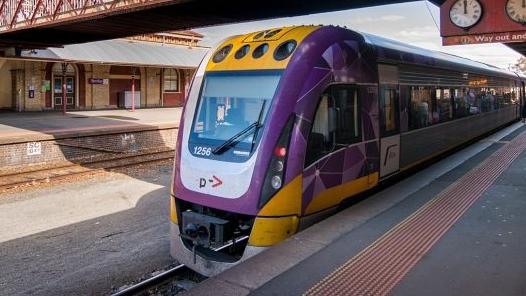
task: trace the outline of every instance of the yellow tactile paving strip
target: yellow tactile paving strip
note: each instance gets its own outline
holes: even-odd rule
[[[433,246],[488,188],[500,175],[526,148],[526,131],[495,152],[483,162],[441,192],[417,211],[386,233],[367,248],[349,260],[307,291],[304,295],[387,295]]]

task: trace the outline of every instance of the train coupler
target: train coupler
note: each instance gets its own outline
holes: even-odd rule
[[[206,248],[219,247],[227,243],[232,238],[233,228],[234,228],[231,222],[227,220],[194,212],[190,211],[182,212],[182,230],[181,237],[185,238],[192,242],[194,251],[194,254],[196,246],[201,246]]]

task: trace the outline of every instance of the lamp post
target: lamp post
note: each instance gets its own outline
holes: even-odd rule
[[[66,93],[67,89],[66,82],[66,77],[67,65],[66,63],[62,63],[62,69],[63,75],[62,80],[62,84],[63,106],[63,115],[66,115],[67,109],[67,98]]]

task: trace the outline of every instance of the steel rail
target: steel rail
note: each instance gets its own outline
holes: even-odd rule
[[[0,179],[19,178],[25,178],[25,180],[5,183],[4,184],[0,183],[0,189],[7,189],[28,184],[46,182],[49,180],[53,180],[86,174],[112,169],[123,168],[151,162],[172,159],[174,156],[171,151],[164,151],[160,152],[157,152],[134,155],[112,159],[100,160],[83,164],[74,164],[50,168],[39,169],[26,172],[16,173],[1,175]],[[30,174],[44,174],[47,172],[59,171],[61,170],[66,171],[69,169],[76,169],[74,168],[83,169],[83,170],[76,172],[67,172],[63,174],[47,175],[45,177],[31,178]],[[147,159],[125,163],[119,163],[124,161],[136,158],[145,158],[156,155],[162,155],[165,154],[167,155],[151,159]],[[103,164],[108,162],[108,165],[102,165],[101,167],[91,168],[88,166],[93,166],[97,164]]]
[[[129,287],[113,294],[110,296],[119,296],[132,295],[151,287],[155,285],[168,279],[169,278],[174,276],[182,270],[188,268],[184,264],[180,264],[171,269],[170,269],[150,278],[147,279]]]
[[[115,293],[111,294],[111,296],[126,296],[133,295],[150,288],[163,282],[175,276],[179,273],[186,270],[190,270],[185,264],[180,264],[172,268],[159,274],[147,279]],[[216,248],[211,249],[214,251],[221,251],[235,244],[232,240],[223,246]],[[244,236],[234,241],[235,243],[242,242],[248,239],[250,236]]]
[[[84,163],[73,163],[60,165],[52,167],[48,167],[31,169],[26,171],[15,172],[5,173],[0,174],[0,178],[20,175],[34,173],[43,172],[58,169],[65,169],[80,166],[93,166],[100,163],[113,162],[132,158],[136,158],[154,155],[161,154],[174,153],[174,149],[171,150],[159,151],[143,153],[139,154],[131,155],[109,159],[104,159],[92,161]]]

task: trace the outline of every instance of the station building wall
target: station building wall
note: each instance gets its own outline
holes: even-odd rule
[[[7,109],[11,108],[12,102],[12,94],[11,75],[10,66],[7,60],[0,60],[0,109]]]
[[[99,64],[71,63],[67,67],[67,74],[63,77],[62,63],[4,59],[0,59],[0,109],[10,109],[18,111],[29,111],[62,110],[61,104],[62,99],[61,90],[61,83],[54,83],[62,77],[67,82],[68,94],[68,110],[82,110],[117,109],[117,93],[131,90],[131,80],[133,74],[135,78],[136,91],[140,91],[141,101],[141,107],[169,107],[180,106],[184,103],[185,94],[195,69],[185,69],[135,66],[115,66]]]

